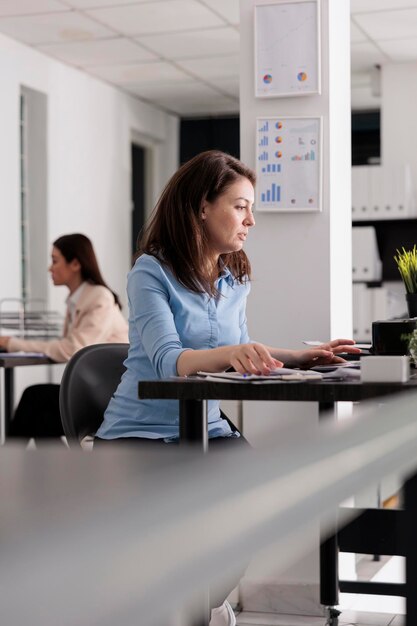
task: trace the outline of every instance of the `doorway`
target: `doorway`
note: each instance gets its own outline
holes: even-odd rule
[[[131,181],[131,194],[132,206],[131,229],[131,245],[132,255],[136,253],[138,236],[145,223],[146,173],[145,160],[146,162],[146,153],[145,148],[132,142],[131,147],[131,170],[132,174]]]

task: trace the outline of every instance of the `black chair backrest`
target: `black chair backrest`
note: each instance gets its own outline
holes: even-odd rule
[[[125,370],[123,363],[127,356],[129,344],[118,344],[107,343],[88,346],[78,351],[67,364],[61,381],[59,402],[61,416],[64,432],[70,445],[78,445],[84,437],[95,434],[103,419],[104,412],[120,381],[122,375]]]

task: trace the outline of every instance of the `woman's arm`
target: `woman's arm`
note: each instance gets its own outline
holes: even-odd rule
[[[254,343],[223,347],[207,350],[191,350],[184,352],[179,356],[177,364],[178,374],[184,376],[193,374],[200,370],[212,372],[224,370],[231,366],[240,373],[268,375],[272,369],[278,368],[284,365],[292,367],[309,367],[320,364],[343,362],[343,358],[336,355],[340,353],[361,353],[360,349],[354,347],[354,341],[346,339],[336,339],[317,348],[297,351],[275,348],[258,343]]]
[[[240,373],[257,374],[268,374],[271,370],[282,366],[283,362],[272,356],[270,349],[259,343],[245,344],[226,346],[204,350],[188,350],[180,354],[177,363],[177,371],[180,376],[187,376],[195,373],[201,370],[210,372],[223,371],[231,367]]]
[[[42,352],[56,362],[66,362],[79,350],[86,346],[105,341],[114,319],[114,298],[111,292],[106,288],[96,290],[80,314],[79,318],[69,333],[60,339],[44,340],[29,340],[10,337],[6,346],[9,351]]]
[[[286,350],[266,347],[274,357],[282,361],[286,365],[292,367],[301,367],[308,368],[315,365],[344,362],[344,359],[336,355],[343,353],[357,354],[362,353],[360,349],[355,347],[355,342],[350,339],[336,339],[321,345],[316,348],[312,348],[303,350]]]

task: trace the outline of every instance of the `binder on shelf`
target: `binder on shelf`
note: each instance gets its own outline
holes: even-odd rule
[[[375,229],[371,226],[352,227],[352,277],[354,282],[373,282],[380,281],[382,276],[382,263],[379,256]]]
[[[397,164],[356,166],[352,167],[352,219],[355,221],[399,219],[405,219],[417,216],[417,206],[410,164]]]
[[[368,180],[368,166],[356,166],[352,168],[352,220],[369,219],[368,215],[370,203]]]
[[[354,283],[352,296],[353,306],[353,338],[357,341],[364,341],[369,342],[372,338],[372,322],[379,319],[388,319],[388,290],[384,287],[369,287],[364,283]]]

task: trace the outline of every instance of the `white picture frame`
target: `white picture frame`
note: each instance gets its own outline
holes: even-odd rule
[[[257,177],[255,210],[259,212],[283,212],[287,213],[308,212],[321,212],[322,205],[322,117],[284,116],[270,117],[258,117],[256,121],[256,169]]]
[[[255,30],[255,96],[260,98],[304,96],[321,93],[320,30],[320,6],[318,0],[276,0],[262,3],[255,6],[254,26]]]

